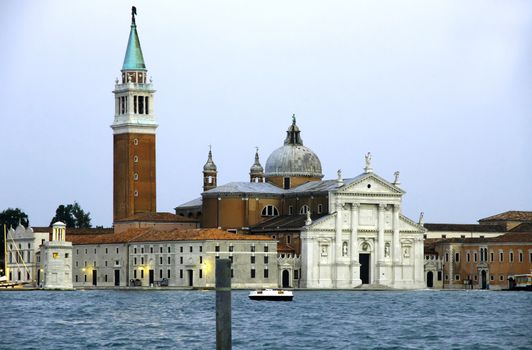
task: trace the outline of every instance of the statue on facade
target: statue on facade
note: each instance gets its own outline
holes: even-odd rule
[[[364,169],[366,173],[372,172],[371,162],[372,158],[371,154],[369,151],[365,156],[365,167]]]
[[[311,212],[309,209],[306,214],[306,218],[305,225],[308,226],[312,224],[311,213]]]
[[[420,212],[420,214],[418,224],[422,226],[424,225],[424,212]]]
[[[401,172],[398,171],[394,172],[394,177],[395,175],[394,182],[393,184],[397,186],[400,185],[399,177],[400,173]]]

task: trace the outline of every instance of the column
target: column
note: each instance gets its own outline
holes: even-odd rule
[[[401,252],[400,235],[400,205],[396,203],[393,207],[393,239],[392,243],[393,259],[393,271],[394,283],[398,283],[402,280],[401,273],[401,264],[402,256]]]
[[[341,279],[340,270],[338,264],[339,261],[342,257],[342,228],[343,224],[342,219],[342,206],[339,199],[337,199],[335,204],[336,208],[335,236],[334,245],[334,249],[331,249],[333,253],[333,258],[332,256],[331,262],[334,267],[334,272],[333,276],[334,280],[332,284],[334,288],[337,287],[340,279]]]
[[[378,254],[377,259],[377,271],[376,282],[380,284],[386,280],[384,269],[384,251],[385,245],[384,236],[385,226],[384,213],[386,205],[384,204],[379,204],[378,211],[378,229],[377,250]]]
[[[351,203],[351,234],[350,238],[351,246],[351,264],[352,274],[351,272],[352,280],[351,282],[353,287],[361,286],[362,282],[360,278],[360,265],[359,261],[358,238],[358,225],[359,203]]]

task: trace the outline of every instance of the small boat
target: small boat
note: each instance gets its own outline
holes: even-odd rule
[[[251,291],[248,297],[252,300],[257,300],[278,301],[293,301],[293,292],[291,291],[280,290],[268,289]]]

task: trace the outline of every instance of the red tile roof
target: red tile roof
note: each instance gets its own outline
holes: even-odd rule
[[[77,235],[70,235],[67,228],[67,241],[71,241],[74,245],[93,244],[110,244],[117,243],[140,242],[181,241],[218,240],[247,240],[272,241],[271,237],[256,235],[244,235],[232,233],[218,229],[176,229],[168,231],[161,231],[151,228],[137,228],[114,234]]]
[[[479,222],[496,221],[528,221],[532,222],[532,211],[509,211],[488,217],[479,220]]]
[[[520,243],[532,243],[532,232],[510,232],[496,237],[482,238],[478,237],[472,238],[443,238],[425,239],[424,243],[425,247],[429,249],[433,246],[440,243],[499,243],[513,243],[511,242]]]
[[[501,225],[492,225],[470,224],[461,224],[429,223],[425,223],[424,226],[429,232],[437,231],[456,232],[486,232],[493,233],[502,232],[506,232],[505,226]]]

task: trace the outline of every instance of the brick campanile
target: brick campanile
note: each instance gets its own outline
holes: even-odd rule
[[[113,175],[113,222],[139,213],[148,212],[156,212],[156,132],[157,124],[153,113],[154,97],[155,92],[151,82],[147,78],[147,72],[143,57],[135,21],[136,10],[133,6],[131,27],[128,44],[121,73],[121,80],[116,80],[114,89],[115,101],[115,112],[114,121],[111,127],[113,131],[113,148],[114,152]]]

